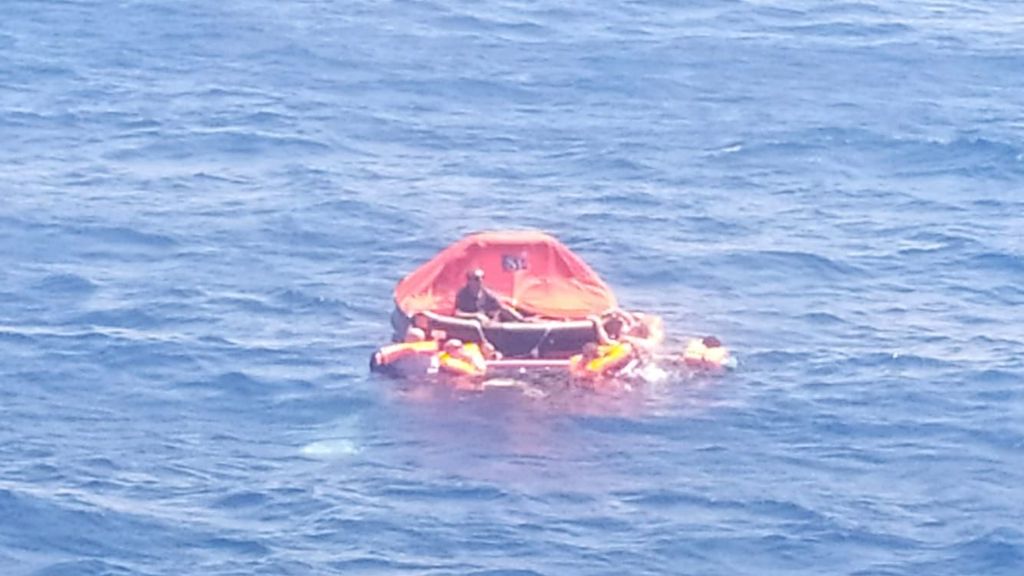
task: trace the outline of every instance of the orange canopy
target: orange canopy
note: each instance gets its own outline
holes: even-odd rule
[[[495,296],[529,314],[558,319],[582,319],[589,315],[606,313],[617,307],[616,298],[609,288],[589,266],[556,239],[542,232],[530,231],[504,231],[473,234],[453,244],[399,282],[395,291],[395,303],[406,315],[426,311],[444,314],[453,314],[456,293],[465,284],[467,272],[479,268],[485,271],[484,286]]]

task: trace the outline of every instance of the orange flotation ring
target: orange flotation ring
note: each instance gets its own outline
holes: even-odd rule
[[[575,377],[589,379],[613,374],[627,365],[634,356],[635,351],[632,345],[626,342],[618,342],[613,344],[597,346],[597,356],[585,361],[585,354],[577,354],[569,359],[569,370],[571,375]]]

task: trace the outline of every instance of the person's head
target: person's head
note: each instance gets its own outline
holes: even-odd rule
[[[624,324],[620,318],[616,317],[612,317],[604,323],[604,329],[609,338],[614,339],[618,339],[621,337]]]
[[[426,340],[426,334],[423,329],[416,327],[411,327],[407,329],[405,336],[405,342],[420,342]]]
[[[583,346],[582,351],[583,358],[586,360],[597,358],[599,355],[599,348],[597,343],[593,342],[588,342]]]
[[[484,277],[484,271],[479,268],[475,268],[475,269],[468,271],[466,275],[466,281],[467,285],[479,288],[482,286]]]
[[[451,339],[446,341],[444,345],[444,350],[449,353],[453,353],[461,350],[463,346],[463,342],[458,339]]]
[[[704,345],[709,348],[716,348],[722,346],[721,341],[717,338],[713,336],[708,336],[701,339]]]

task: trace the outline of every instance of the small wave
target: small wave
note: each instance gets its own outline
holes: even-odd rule
[[[484,574],[493,574],[493,576],[508,576],[533,575],[537,573],[527,571],[511,570],[474,572],[467,570],[466,565],[450,565],[431,563],[419,563],[375,556],[363,556],[354,558],[334,561],[329,563],[332,569],[336,570],[341,574],[385,574],[412,573],[416,574],[455,573],[478,576]]]
[[[471,572],[465,572],[466,576],[544,576],[543,572],[537,572],[533,570],[526,570],[515,568],[501,568],[503,569],[485,570],[478,570]]]
[[[324,296],[312,294],[298,289],[289,288],[276,291],[270,294],[270,300],[274,305],[290,312],[311,311],[329,311],[333,314],[347,311],[349,307],[346,302]]]
[[[49,275],[34,285],[35,289],[42,292],[48,296],[61,295],[86,295],[92,293],[97,290],[98,286],[84,277],[70,273]]]
[[[948,175],[972,177],[1015,178],[1024,172],[1024,149],[1018,141],[993,137],[969,136],[963,135],[947,139],[898,135],[877,130],[825,127],[817,127],[769,134],[756,141],[744,142],[741,149],[728,155],[735,161],[757,162],[783,156],[813,157],[818,163],[824,158],[860,158],[862,162],[871,162],[887,168],[897,177],[912,178]]]
[[[879,38],[888,41],[913,33],[915,29],[905,23],[849,19],[814,22],[814,15],[805,15],[800,21],[811,23],[796,25],[769,26],[765,29],[797,36],[808,36],[839,41],[875,39]],[[787,22],[794,20],[788,18]]]
[[[0,522],[0,540],[43,548],[52,553],[63,553],[86,558],[99,556],[126,559],[140,556],[142,550],[151,545],[151,540],[161,541],[168,545],[182,545],[179,528],[149,515],[127,511],[135,506],[104,506],[104,499],[81,493],[59,493],[45,487],[25,486],[23,490],[15,487],[0,487],[0,517],[20,519],[13,524]]]
[[[237,295],[226,295],[222,296],[211,297],[207,302],[209,304],[226,307],[230,310],[240,311],[248,313],[267,314],[269,313],[276,314],[288,313],[288,308],[281,306],[276,306],[267,302],[262,298],[257,296]]]
[[[972,267],[977,269],[1008,274],[1014,277],[1019,277],[1024,281],[1024,256],[1016,254],[991,252],[987,252],[973,257],[970,261]]]
[[[670,489],[659,489],[640,492],[619,494],[618,496],[622,501],[633,505],[661,510],[678,507],[711,507],[716,504],[706,497],[682,492]]]
[[[1016,175],[1024,172],[1024,151],[1019,144],[982,137],[959,137],[948,140],[894,140],[889,143],[890,150],[902,153],[895,159],[899,166],[900,173],[907,176],[924,176],[950,174],[974,177],[988,176],[997,177]]]
[[[306,456],[317,458],[325,458],[341,456],[350,456],[362,453],[362,447],[352,440],[346,439],[331,439],[314,442],[303,447],[300,452]]]
[[[911,235],[900,243],[900,248],[898,252],[901,256],[913,256],[929,254],[936,254],[940,255],[978,249],[981,245],[976,239],[967,236],[938,232],[923,232]]]
[[[988,369],[982,371],[977,374],[977,380],[982,383],[989,384],[999,384],[1008,386],[1007,389],[1000,391],[988,391],[984,392],[988,399],[1003,402],[1009,401],[1024,395],[1024,391],[1020,391],[1016,389],[1016,385],[1020,383],[1024,378],[1021,373],[1008,370],[992,369]]]
[[[1024,538],[1019,530],[1012,528],[999,528],[980,536],[957,544],[949,549],[954,555],[947,564],[948,568],[963,574],[976,574],[1017,576],[1024,565]]]
[[[833,326],[845,326],[851,323],[833,314],[821,312],[813,312],[802,315],[801,319],[806,320],[811,323],[820,326],[824,325]]]
[[[233,493],[219,499],[213,503],[214,507],[234,510],[239,509],[259,507],[263,506],[268,500],[265,494],[257,492],[247,491]]]
[[[275,244],[292,245],[305,248],[305,251],[318,251],[323,247],[331,246],[335,239],[334,235],[326,231],[320,231],[312,226],[299,222],[290,217],[276,219],[265,228],[265,233],[274,239]]]
[[[223,373],[216,377],[212,383],[215,387],[221,390],[231,392],[242,394],[257,390],[261,390],[265,388],[264,384],[260,381],[242,372],[235,371]]]
[[[235,554],[240,554],[248,556],[257,556],[261,557],[270,554],[270,549],[264,544],[256,540],[248,538],[213,537],[204,542],[204,547],[209,547],[221,551],[225,551]]]
[[[162,325],[163,321],[145,310],[138,308],[121,308],[115,309],[94,311],[75,316],[68,320],[66,324],[77,325],[121,328],[142,329],[151,329]]]
[[[804,365],[808,364],[814,359],[814,355],[806,352],[798,352],[779,350],[771,350],[773,351],[759,352],[749,354],[746,358],[746,364],[754,363],[768,365]]]
[[[1004,427],[990,426],[982,430],[978,430],[973,433],[977,440],[979,440],[996,449],[1003,450],[1009,453],[1015,453],[1024,448],[1024,433]]]
[[[125,227],[87,226],[73,226],[65,229],[68,233],[78,236],[85,236],[92,239],[119,245],[129,245],[152,248],[166,248],[178,245],[176,240],[167,235],[145,232],[132,228]]]
[[[244,132],[222,131],[180,135],[176,137],[164,135],[159,138],[148,137],[144,139],[145,143],[137,146],[125,147],[107,154],[109,160],[120,161],[142,160],[151,161],[155,159],[170,160],[182,160],[190,158],[222,155],[250,157],[254,155],[269,156],[320,153],[330,151],[331,147],[325,143],[307,138]]]
[[[865,366],[888,366],[900,368],[947,368],[956,365],[953,362],[932,357],[897,351],[888,353],[872,353],[855,360],[855,363]]]
[[[283,385],[279,381],[256,378],[242,371],[230,371],[211,376],[205,376],[201,378],[180,382],[175,385],[191,396],[197,396],[208,401],[216,401],[218,407],[228,411],[246,408],[236,403],[239,398],[244,398],[252,404],[257,402],[265,403],[268,396],[275,391],[279,391]]]
[[[725,144],[713,149],[706,150],[705,153],[710,157],[725,156],[741,152],[744,148],[744,144],[740,141],[735,143]]]
[[[818,14],[841,15],[850,16],[860,16],[869,15],[873,16],[890,14],[885,9],[878,5],[862,2],[840,2],[822,4],[808,11],[811,15]]]
[[[399,498],[403,500],[436,501],[493,501],[502,499],[507,495],[504,491],[494,486],[470,484],[447,484],[413,483],[398,482],[382,488],[379,492],[381,496]]]
[[[437,18],[436,22],[440,27],[479,34],[483,32],[505,38],[514,37],[534,38],[547,37],[551,34],[550,28],[531,21],[519,21],[511,22],[490,18],[486,19],[478,16],[467,14],[454,14]]]
[[[12,111],[0,116],[0,126],[11,128],[60,129],[66,129],[76,124],[78,119],[76,115],[65,113],[53,114],[25,111]]]
[[[726,260],[734,266],[747,271],[765,271],[789,278],[797,275],[812,278],[822,278],[834,281],[848,279],[852,277],[862,275],[863,271],[855,266],[837,261],[822,255],[798,251],[762,250],[760,251],[750,251],[734,252],[728,255]]]
[[[132,569],[99,559],[83,559],[58,562],[33,571],[32,576],[127,576],[139,573]]]

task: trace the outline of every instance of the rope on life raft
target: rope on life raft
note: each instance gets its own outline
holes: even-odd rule
[[[529,353],[532,358],[536,359],[540,358],[540,348],[551,333],[552,327],[548,326],[545,330]]]

